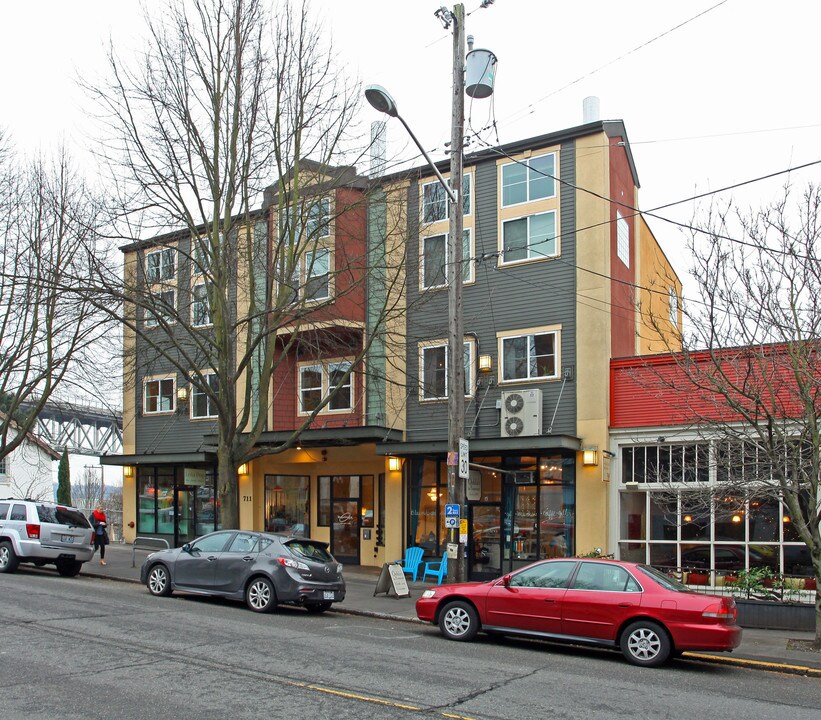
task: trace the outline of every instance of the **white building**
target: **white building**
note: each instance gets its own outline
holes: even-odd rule
[[[22,443],[8,455],[0,460],[0,497],[10,497],[54,500],[53,477],[53,463],[60,460],[60,454],[31,433],[27,433]],[[13,420],[9,425],[10,441],[20,432]]]

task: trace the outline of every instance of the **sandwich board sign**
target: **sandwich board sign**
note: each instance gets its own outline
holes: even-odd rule
[[[389,596],[391,589],[397,598],[410,597],[409,590],[402,566],[397,562],[383,564],[373,595],[383,592]]]

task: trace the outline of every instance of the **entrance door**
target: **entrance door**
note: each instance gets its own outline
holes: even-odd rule
[[[346,564],[360,564],[359,541],[359,531],[360,503],[358,498],[335,498],[332,505],[331,552],[337,561]]]
[[[198,537],[196,521],[196,497],[197,487],[179,486],[174,490],[174,504],[173,508],[174,518],[174,544],[177,548],[193,540]]]
[[[470,580],[486,580],[498,577],[502,574],[501,554],[502,542],[501,514],[500,503],[469,504],[469,563],[468,574]]]

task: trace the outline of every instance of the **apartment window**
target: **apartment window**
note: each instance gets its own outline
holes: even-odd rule
[[[7,475],[7,462],[6,457],[2,457],[4,458],[0,458],[0,476],[4,476]]]
[[[321,249],[313,252],[307,252],[304,257],[305,295],[306,300],[318,300],[328,298],[330,293],[330,266],[330,251],[326,249]]]
[[[162,320],[167,323],[173,323],[176,306],[176,294],[174,290],[168,290],[151,294],[150,299],[153,308],[145,310],[145,323],[146,327],[156,327]]]
[[[617,228],[617,255],[626,267],[630,268],[630,234],[628,221],[617,210],[616,214],[617,218],[616,222]]]
[[[442,184],[438,181],[426,183],[422,186],[422,215],[424,223],[433,223],[449,219],[449,198]],[[463,176],[462,194],[464,215],[471,215],[472,195],[471,175],[467,174]]]
[[[191,389],[191,418],[212,418],[218,416],[218,410],[216,400],[212,397],[200,386],[192,382]],[[219,387],[218,376],[214,373],[203,373],[203,377],[208,387],[215,396],[218,395]]]
[[[205,283],[196,284],[192,289],[191,314],[191,321],[194,326],[203,326],[211,324],[211,319],[210,306]]]
[[[150,284],[173,279],[175,276],[175,269],[176,253],[174,249],[170,248],[165,248],[160,250],[149,252],[146,256],[146,281]]]
[[[678,296],[674,287],[668,288],[669,310],[669,318],[673,327],[678,328],[678,311],[679,309]]]
[[[175,382],[174,378],[160,378],[158,379],[146,379],[144,382],[144,398],[143,409],[145,414],[153,414],[174,411],[175,407],[174,403],[175,399]]]
[[[422,238],[423,287],[428,288],[446,286],[448,281],[447,243],[448,239],[448,233]],[[470,229],[465,229],[463,232],[462,261],[462,276],[463,282],[470,282],[473,278],[473,265],[471,235]]]
[[[349,361],[338,361],[325,364],[313,364],[300,367],[299,372],[299,396],[301,413],[308,413],[313,411],[319,406],[323,399],[336,389],[335,393],[330,399],[326,409],[331,412],[340,411],[350,411],[353,406],[353,392],[352,373],[345,377],[352,365]]]
[[[537,379],[548,379],[557,377],[557,331],[502,337],[502,376],[504,381],[528,380]]]
[[[423,400],[439,400],[448,398],[448,348],[447,343],[432,345],[427,345],[421,348],[422,383],[421,394]],[[464,342],[464,391],[466,396],[470,396],[473,385],[473,342]]]
[[[548,212],[503,222],[503,262],[507,263],[548,258],[556,255],[556,215],[555,211]]]
[[[307,238],[313,238],[326,237],[330,235],[330,198],[323,198],[311,204],[308,208],[306,224],[305,229]]]
[[[516,162],[502,166],[502,206],[505,207],[555,196],[555,152],[524,161]]]

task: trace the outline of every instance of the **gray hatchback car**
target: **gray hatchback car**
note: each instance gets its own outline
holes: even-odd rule
[[[168,596],[174,591],[224,597],[243,601],[254,612],[268,612],[281,603],[298,605],[313,613],[321,613],[345,598],[345,584],[342,574],[342,565],[334,560],[324,542],[286,535],[237,530],[221,530],[201,537],[178,548],[159,551],[147,556],[141,568],[141,582],[145,583],[150,593],[156,596]]]

